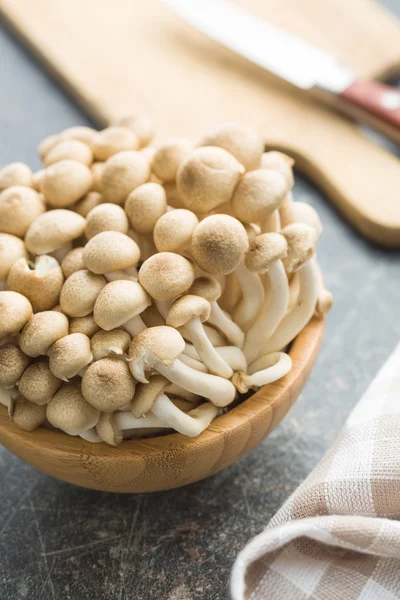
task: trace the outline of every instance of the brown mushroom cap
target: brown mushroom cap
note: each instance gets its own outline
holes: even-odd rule
[[[141,360],[151,354],[166,365],[171,365],[178,356],[184,351],[185,345],[185,341],[179,332],[174,328],[167,326],[160,326],[145,329],[133,338],[129,348],[128,363],[132,371],[135,362]]]
[[[131,337],[127,331],[119,328],[108,331],[99,330],[91,339],[91,350],[95,361],[108,356],[122,355],[127,349],[131,341]]]
[[[45,212],[45,206],[42,197],[34,190],[30,188],[21,186],[14,186],[6,189],[0,193],[0,232],[14,235],[19,237],[23,237],[32,223],[41,215]]]
[[[139,315],[152,301],[140,283],[127,280],[116,280],[110,282],[103,288],[99,294],[94,307],[94,318],[97,324],[103,329],[107,331],[120,327],[126,323],[135,316]]]
[[[84,317],[92,313],[97,298],[100,292],[107,283],[103,276],[92,273],[86,269],[72,273],[65,282],[62,288],[60,296],[60,303],[62,311],[70,317]]]
[[[188,293],[196,296],[200,296],[205,299],[209,302],[216,302],[220,297],[222,293],[221,285],[218,280],[212,277],[208,276],[202,276],[196,278],[193,283]]]
[[[125,117],[117,120],[115,124],[121,126],[126,127],[132,130],[136,135],[138,139],[139,143],[139,147],[142,148],[148,145],[153,137],[154,133],[154,128],[152,120],[148,116],[135,116]]]
[[[135,241],[125,234],[115,231],[104,231],[99,233],[89,240],[84,249],[83,256],[84,263],[87,269],[97,274],[102,274],[125,269],[133,266],[137,264],[140,258],[140,250]]]
[[[246,171],[250,171],[259,168],[261,158],[264,148],[264,143],[263,139],[254,128],[248,127],[235,123],[227,123],[220,126],[208,135],[204,137],[199,146],[217,146],[223,148],[231,154],[245,167]]]
[[[86,335],[90,338],[99,330],[99,326],[97,324],[94,320],[93,313],[83,317],[78,317],[70,319],[69,330],[69,334],[76,333],[82,333]]]
[[[11,268],[20,258],[27,259],[28,255],[24,242],[19,238],[13,235],[5,233],[0,233],[0,281],[5,280],[6,279]]]
[[[68,335],[68,319],[64,314],[54,311],[43,311],[33,315],[24,327],[20,336],[20,346],[24,353],[31,357],[35,357],[46,354],[51,346],[59,339]]]
[[[186,139],[178,138],[174,138],[168,140],[158,147],[156,150],[152,160],[152,170],[157,177],[162,181],[167,182],[171,182],[175,180],[179,166],[193,148],[193,144]]]
[[[139,145],[138,138],[132,130],[126,127],[118,126],[111,126],[96,133],[92,142],[92,147],[96,161],[105,161],[112,156],[123,151],[136,150]]]
[[[261,222],[277,208],[287,193],[288,189],[287,183],[283,175],[276,171],[270,170],[259,169],[246,174],[238,185],[233,195],[232,202],[232,208],[235,215],[239,220],[245,223]]]
[[[289,189],[293,188],[294,182],[294,177],[292,168],[295,161],[290,157],[283,153],[276,151],[270,151],[263,154],[261,160],[261,169],[271,169],[280,173],[285,177]]]
[[[103,203],[93,208],[88,214],[86,218],[87,223],[86,224],[85,235],[88,240],[92,238],[99,233],[106,231],[115,231],[127,234],[129,227],[129,222],[125,211],[118,205],[110,203]]]
[[[0,191],[10,187],[17,186],[22,186],[31,187],[32,183],[32,170],[28,166],[23,163],[19,162],[14,162],[0,169]]]
[[[60,135],[58,136],[59,140],[69,140],[74,139],[85,143],[90,147],[92,146],[94,138],[97,133],[97,131],[91,127],[79,125],[70,127],[62,131]]]
[[[25,238],[25,242],[28,249],[32,254],[48,254],[68,244],[83,234],[86,223],[85,219],[72,211],[63,209],[57,209],[46,212],[39,217],[30,225]]]
[[[26,398],[19,396],[11,401],[9,409],[9,415],[14,424],[26,431],[32,431],[40,426],[45,421],[46,415],[46,407],[29,402]]]
[[[104,166],[101,178],[101,191],[105,201],[122,205],[131,191],[148,181],[150,177],[150,160],[142,152],[121,152],[113,156],[107,160]]]
[[[103,358],[89,366],[84,375],[82,381],[82,393],[85,398],[91,405],[100,410],[106,412],[111,412],[120,409],[132,400],[135,390],[135,382],[126,363],[119,359],[115,358]]]
[[[43,160],[45,156],[50,150],[50,149],[56,145],[60,140],[61,139],[59,134],[54,134],[56,135],[50,135],[46,137],[39,143],[38,148],[38,152],[41,159]]]
[[[46,167],[62,160],[73,160],[84,164],[88,167],[93,161],[93,153],[89,145],[81,141],[74,139],[68,139],[64,140],[61,140],[54,145],[46,154],[43,160],[43,162]]]
[[[115,420],[115,414],[103,412],[96,426],[97,435],[98,434],[102,440],[112,446],[117,446],[123,441],[123,437],[122,432],[117,426]]]
[[[194,149],[181,164],[177,174],[177,186],[178,192],[186,208],[199,213],[205,213],[230,200],[241,175],[244,171],[244,167],[230,154],[222,148],[206,146]]]
[[[170,300],[182,294],[188,290],[192,284],[194,279],[194,270],[192,264],[185,258],[180,255],[168,252],[161,252],[150,257],[143,263],[139,271],[139,281],[152,298],[159,300]]]
[[[323,227],[319,216],[316,210],[312,206],[305,202],[292,202],[293,211],[295,216],[295,221],[308,224],[316,229],[318,236],[322,233]]]
[[[11,388],[18,382],[29,363],[29,359],[22,351],[19,347],[10,343],[0,347],[0,384],[7,388]]]
[[[82,369],[93,360],[93,356],[91,352],[91,343],[89,338],[85,335],[81,333],[74,333],[65,336],[54,343],[49,352],[49,364],[51,372],[60,379],[67,381],[76,375]]]
[[[184,204],[180,196],[175,182],[171,182],[169,183],[167,182],[163,184],[167,199],[167,204],[171,207],[176,208],[184,208]]]
[[[186,209],[177,209],[166,213],[159,218],[154,228],[153,234],[155,246],[159,252],[181,252],[190,247],[193,234],[199,222],[197,216],[192,212]]]
[[[140,418],[151,409],[158,395],[164,391],[166,387],[170,385],[170,382],[163,376],[157,374],[150,377],[149,383],[145,384],[139,383],[136,388],[134,397],[131,403],[131,407],[130,408],[132,413],[135,418]]]
[[[317,314],[321,317],[325,316],[331,309],[333,305],[333,297],[331,293],[326,289],[322,289],[320,293],[317,301],[316,310]]]
[[[75,248],[66,254],[61,263],[61,268],[66,279],[75,272],[81,270],[85,269],[83,261],[83,247]]]
[[[195,231],[192,238],[192,250],[195,260],[201,269],[211,274],[228,274],[234,271],[243,258],[249,244],[246,231],[242,224],[236,219],[228,215],[218,214],[207,217],[201,221]]]
[[[281,230],[282,235],[285,237],[288,245],[287,256],[284,260],[284,265],[288,273],[293,273],[302,267],[314,254],[318,238],[318,234],[315,228],[304,223],[292,223]]]
[[[158,219],[166,212],[167,206],[166,195],[162,185],[153,182],[149,182],[141,185],[134,190],[129,194],[125,203],[125,211],[134,230],[140,233],[151,233],[153,230]]]
[[[18,292],[26,296],[31,303],[34,312],[49,310],[55,306],[59,301],[60,293],[64,281],[64,277],[60,266],[57,260],[50,256],[41,255],[43,256],[36,257],[34,266],[24,258],[19,259],[10,270],[7,281],[7,289]]]
[[[65,159],[50,165],[46,169],[40,183],[40,190],[44,195],[48,203],[52,206],[61,208],[69,206],[74,203],[88,193],[91,188],[93,181],[93,176],[91,170],[84,164],[75,160]]]
[[[87,194],[75,205],[74,209],[76,213],[86,218],[90,211],[97,206],[103,203],[104,201],[102,194],[97,191],[92,190]]]
[[[82,432],[95,426],[99,420],[100,412],[86,401],[83,396],[79,387],[73,384],[67,384],[58,390],[46,408],[46,416],[51,425],[60,429],[70,435],[75,436]]]
[[[209,319],[211,308],[210,304],[204,297],[193,295],[187,295],[183,296],[174,301],[169,310],[166,320],[166,325],[177,328],[185,325],[193,319],[198,318],[203,322]]]
[[[13,291],[0,291],[0,340],[5,337],[16,335],[30,319],[33,313],[31,304],[27,298],[21,294]]]
[[[48,360],[45,361],[35,362],[25,370],[18,384],[19,392],[29,401],[39,405],[47,404],[52,398],[63,383],[50,371]]]
[[[271,232],[258,235],[250,244],[249,250],[245,258],[245,263],[248,270],[257,273],[265,273],[269,268],[273,262],[280,259],[284,259],[287,255],[287,243],[285,237],[278,233]]]

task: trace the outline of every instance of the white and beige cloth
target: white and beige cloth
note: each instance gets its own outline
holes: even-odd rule
[[[231,577],[231,593],[233,600],[400,600],[400,344],[379,373],[349,417],[339,437],[331,449],[270,522],[265,530],[248,544],[237,557]]]

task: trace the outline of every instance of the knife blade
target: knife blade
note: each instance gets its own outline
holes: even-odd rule
[[[373,81],[358,80],[352,70],[332,56],[300,38],[285,31],[225,0],[162,0],[165,4],[182,18],[204,34],[248,60],[300,89],[317,92],[319,96],[336,100],[336,106],[347,114],[363,121],[400,143],[400,94],[395,88]]]

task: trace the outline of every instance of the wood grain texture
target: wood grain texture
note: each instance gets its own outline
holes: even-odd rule
[[[212,127],[224,121],[237,121],[254,125],[264,135],[267,146],[280,148],[296,158],[299,169],[312,178],[353,225],[368,238],[386,246],[400,247],[400,205],[397,198],[400,185],[400,161],[364,137],[352,123],[305,94],[296,92],[184,24],[156,0],[118,0],[118,11],[113,0],[87,0],[83,3],[48,0],[2,0],[4,15],[9,23],[100,125],[125,114],[142,113],[152,115],[160,136],[184,135],[196,140]],[[237,3],[337,55],[363,78],[380,77],[400,70],[400,27],[397,21],[371,0],[332,0],[328,3],[317,0],[306,0],[300,4],[295,0],[242,0]]]
[[[266,386],[236,407],[214,421],[209,429],[196,438],[190,439],[178,433],[149,439],[124,441],[117,449],[102,443],[95,444],[43,428],[30,432],[21,431],[9,420],[5,407],[0,407],[0,441],[5,447],[27,463],[52,476],[79,486],[106,491],[129,493],[148,492],[176,488],[205,478],[232,464],[251,450],[278,425],[296,400],[308,377],[317,355],[324,331],[324,321],[315,317],[295,340],[290,353],[293,361],[293,367],[290,373],[280,381]]]

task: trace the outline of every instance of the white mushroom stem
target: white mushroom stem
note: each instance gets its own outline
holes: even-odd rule
[[[158,360],[156,356],[152,355],[152,365],[153,369],[173,383],[191,392],[209,399],[217,406],[223,407],[228,405],[235,399],[236,391],[232,383],[228,380],[221,377],[206,373],[203,373],[190,368],[178,359],[175,359],[171,365],[165,365],[162,361]],[[144,370],[146,366],[146,361],[144,356],[142,360],[136,361],[132,369],[132,373],[137,381],[144,383],[148,383]]]
[[[138,418],[134,417],[131,412],[116,412],[115,415],[115,424],[121,431],[129,429],[147,428],[160,427],[168,427],[166,423],[153,414],[149,413],[142,417]]]
[[[299,271],[300,292],[296,303],[291,312],[287,314],[281,322],[279,327],[266,344],[262,348],[260,354],[268,354],[283,349],[297,336],[312,318],[317,302],[319,291],[319,271],[316,263],[315,258],[311,258]]]
[[[10,388],[6,389],[4,386],[0,386],[0,405],[2,405],[8,408],[10,407],[10,403],[12,398],[16,398],[17,397],[19,393],[17,387]]]
[[[248,362],[250,363],[255,360],[262,348],[278,328],[279,324],[286,314],[289,301],[289,286],[286,273],[281,260],[276,260],[269,268],[266,274],[270,282],[270,291],[262,309],[260,313],[247,332],[243,350]]]
[[[64,247],[59,248],[53,252],[49,253],[49,255],[55,258],[60,264],[68,252],[70,252],[73,248],[72,242],[67,244],[63,246]]]
[[[186,331],[189,334],[190,340],[195,347],[202,361],[207,367],[210,372],[225,378],[229,380],[233,373],[231,368],[228,364],[218,353],[211,343],[204,331],[200,318],[197,317],[190,320],[185,326]]]
[[[147,328],[147,327],[140,316],[141,315],[137,315],[121,326],[133,337],[142,331]]]
[[[293,205],[294,204],[292,192],[290,190],[282,201],[279,207],[280,219],[282,228],[296,221],[296,216],[295,211]]]
[[[208,371],[207,367],[199,360],[199,356],[197,352],[196,350],[196,356],[192,357],[186,354],[182,354],[179,359],[185,364],[195,370],[198,371],[202,372],[207,373]]]
[[[237,268],[235,272],[240,284],[242,295],[233,313],[233,319],[243,331],[247,331],[260,311],[264,301],[264,289],[259,275],[248,270],[243,261]]]
[[[281,228],[281,222],[279,210],[275,209],[263,222],[261,228],[261,233],[270,232],[280,232]]]
[[[177,396],[183,398],[189,402],[196,402],[198,401],[200,397],[196,394],[188,391],[181,387],[175,384],[171,384],[166,388],[166,392],[173,396]]]
[[[299,274],[300,273],[296,272],[292,274],[292,277],[289,286],[289,301],[287,309],[289,313],[296,304],[300,291],[300,283]]]
[[[168,426],[181,433],[190,437],[195,437],[202,433],[219,414],[221,414],[221,410],[209,402],[205,403],[194,409],[186,413],[181,410],[164,394],[160,394],[155,401],[152,408],[152,412],[160,419],[165,422]]]
[[[292,369],[292,362],[291,358],[288,354],[281,352],[275,352],[277,353],[272,353],[265,357],[265,368],[252,374],[240,373],[236,373],[232,379],[239,392],[243,393],[247,393],[249,389],[256,388],[275,382],[285,376]]]
[[[216,301],[210,303],[211,307],[211,311],[208,323],[219,329],[233,345],[242,348],[245,337],[244,333],[237,324],[233,321],[229,315],[222,310]]]
[[[103,442],[102,441],[101,437],[97,434],[96,427],[94,427],[86,431],[80,433],[79,436],[80,437],[86,441],[93,443]]]
[[[247,363],[246,358],[244,354],[241,349],[235,346],[224,346],[216,348],[216,350],[221,357],[229,364],[233,371],[247,371]],[[192,344],[186,344],[185,347],[184,354],[179,357],[183,362],[183,356],[190,357],[190,358],[198,360],[199,356],[196,350]]]
[[[166,300],[164,301],[156,300],[155,303],[157,308],[164,320],[166,320],[170,307],[174,301],[174,299],[170,300]]]

